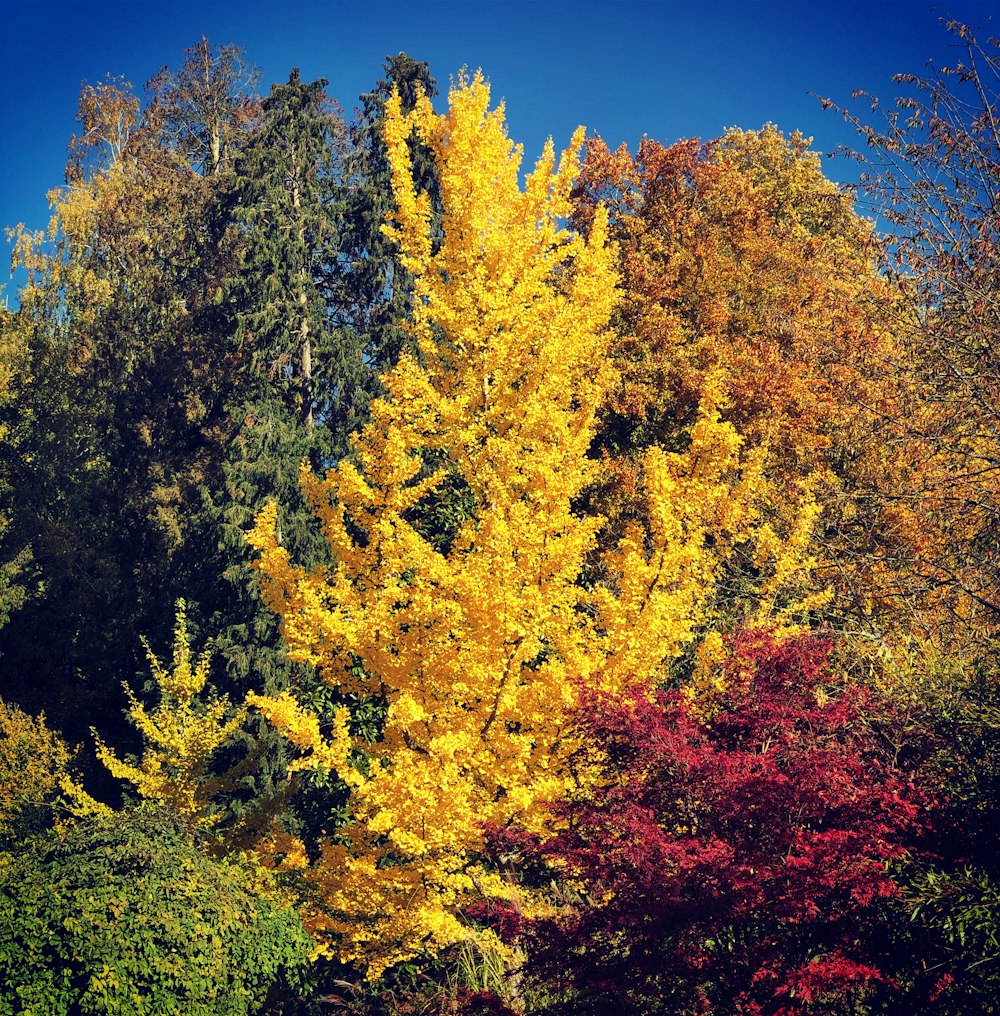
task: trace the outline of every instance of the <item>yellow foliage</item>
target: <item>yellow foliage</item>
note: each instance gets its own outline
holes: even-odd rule
[[[78,320],[84,328],[93,326],[99,315],[110,303],[114,294],[114,283],[87,265],[78,255],[96,229],[96,217],[105,187],[115,186],[114,178],[121,175],[115,166],[106,175],[48,192],[48,196],[53,212],[47,231],[31,231],[19,224],[12,236],[14,243],[12,263],[28,270],[28,280],[20,292],[20,303],[26,312],[36,314],[61,291],[71,295],[79,309]]]
[[[302,485],[322,523],[335,564],[308,571],[295,565],[280,542],[275,505],[262,512],[252,534],[267,603],[279,614],[291,658],[317,667],[324,680],[342,691],[389,701],[383,738],[371,746],[352,735],[346,710],[339,712],[329,737],[291,697],[249,699],[304,752],[299,764],[332,768],[351,788],[349,823],[304,873],[319,900],[310,925],[344,961],[358,961],[372,977],[394,962],[471,938],[460,908],[476,896],[510,897],[516,890],[483,862],[484,827],[512,824],[541,833],[551,823],[547,805],[575,788],[566,760],[575,747],[569,715],[583,686],[619,692],[631,685],[648,686],[691,637],[714,579],[713,531],[745,528],[751,516],[753,464],[738,484],[740,438],[706,401],[685,454],[650,449],[644,463],[650,530],[630,529],[602,564],[605,581],[590,589],[580,580],[602,519],[581,517],[573,508],[600,466],[588,457],[598,409],[615,377],[608,366],[608,322],[616,296],[615,251],[607,245],[601,211],[586,238],[563,228],[583,135],[580,130],[557,163],[551,141],[521,189],[518,178],[522,151],[507,138],[502,108],[489,110],[489,88],[479,75],[452,88],[448,113],[436,115],[426,97],[405,117],[396,98],[388,103],[385,131],[398,210],[389,230],[415,280],[412,323],[422,362],[406,357],[382,379],[386,390],[354,444],[355,456],[320,478],[304,470]],[[437,551],[415,526],[419,507],[448,471],[467,485],[477,508],[444,551]],[[437,155],[443,207],[443,235],[433,236],[429,197],[414,190],[407,142],[413,131]],[[427,460],[447,464],[425,477]]]
[[[167,668],[146,646],[153,676],[159,691],[159,701],[152,710],[146,710],[126,685],[132,722],[142,735],[145,745],[142,757],[136,765],[122,761],[95,733],[98,757],[115,777],[130,782],[143,798],[165,802],[194,828],[210,828],[219,819],[213,810],[212,799],[223,787],[223,781],[209,775],[209,763],[214,752],[230,739],[245,719],[246,708],[239,709],[227,720],[226,715],[231,711],[228,697],[212,695],[200,702],[197,698],[204,690],[209,670],[209,657],[207,652],[196,659],[192,656],[183,600],[178,602],[172,665]],[[77,786],[67,785],[76,805],[78,814],[107,813],[108,809],[91,798]]]
[[[26,829],[39,824],[41,817],[66,776],[70,758],[69,749],[58,735],[46,727],[44,715],[35,718],[0,700],[0,838],[23,834]]]

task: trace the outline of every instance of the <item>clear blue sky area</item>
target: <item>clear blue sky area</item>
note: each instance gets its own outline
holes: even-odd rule
[[[48,222],[47,190],[60,184],[82,81],[95,83],[108,73],[125,76],[138,90],[163,65],[179,66],[184,50],[204,34],[214,43],[237,43],[261,71],[263,91],[298,65],[305,80],[327,77],[331,93],[350,114],[359,94],[372,88],[387,54],[403,51],[428,62],[442,87],[462,67],[481,68],[493,84],[494,98],[505,98],[511,134],[532,160],[549,134],[562,146],[578,123],[598,132],[613,146],[625,140],[632,148],[645,133],[667,144],[683,137],[715,138],[727,127],[757,128],[769,120],[788,133],[799,128],[825,153],[853,138],[835,112],[822,112],[816,94],[847,103],[855,87],[890,98],[897,92],[889,77],[899,71],[920,72],[929,58],[944,63],[954,57],[953,41],[937,19],[951,15],[1000,37],[1000,0],[960,0],[943,9],[926,0],[756,2],[732,0],[641,2],[385,2],[304,2],[149,0],[78,0],[74,3],[0,0],[0,155],[0,227],[22,221],[36,229]],[[835,159],[824,167],[833,179],[851,179],[851,166]]]

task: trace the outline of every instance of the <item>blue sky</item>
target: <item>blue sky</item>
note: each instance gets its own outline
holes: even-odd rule
[[[263,91],[298,65],[304,79],[329,78],[329,91],[350,113],[359,94],[370,89],[387,54],[402,51],[428,62],[442,86],[463,66],[482,69],[492,82],[494,98],[505,97],[511,134],[532,160],[549,134],[561,146],[578,123],[601,133],[612,146],[624,140],[633,147],[644,133],[666,143],[685,137],[713,138],[730,126],[757,128],[770,120],[787,132],[800,128],[825,152],[852,138],[834,112],[822,112],[813,93],[846,102],[856,87],[890,98],[896,91],[889,78],[896,71],[920,71],[928,59],[948,60],[952,40],[936,19],[946,14],[983,27],[981,35],[1000,34],[1000,0],[961,0],[936,9],[930,0],[799,0],[785,3],[724,0],[641,2],[396,2],[389,0],[286,2],[203,0],[78,0],[74,3],[0,0],[0,110],[3,120],[0,183],[0,227],[22,221],[37,229],[48,221],[46,190],[60,184],[81,81],[97,82],[108,72],[125,76],[139,89],[163,65],[179,66],[183,51],[204,34],[214,43],[237,43],[261,70]],[[824,166],[834,179],[850,179],[850,166],[833,159]],[[7,278],[5,254],[0,280]]]

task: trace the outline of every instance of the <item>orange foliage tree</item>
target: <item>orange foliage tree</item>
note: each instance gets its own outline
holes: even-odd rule
[[[634,517],[640,504],[637,455],[650,444],[682,449],[707,385],[716,385],[721,413],[765,459],[764,472],[774,499],[770,519],[776,533],[787,534],[786,495],[805,486],[815,492],[823,512],[809,539],[816,558],[815,583],[836,593],[824,620],[879,631],[902,616],[908,625],[917,592],[906,571],[921,552],[923,533],[918,519],[890,495],[906,468],[885,422],[904,414],[913,391],[887,366],[900,360],[898,329],[904,307],[898,287],[879,272],[881,251],[870,224],[856,213],[850,196],[823,175],[817,155],[798,132],[786,137],[770,124],[760,131],[734,130],[707,144],[687,140],[668,147],[644,139],[634,157],[623,147],[612,153],[600,138],[591,140],[575,196],[573,225],[586,232],[599,205],[611,208],[611,234],[620,246],[620,267],[626,296],[617,311],[612,355],[621,377],[603,407],[598,446],[607,463],[607,480],[594,495],[597,506],[615,519]],[[728,581],[730,623],[746,611],[735,604],[755,564],[746,554]]]

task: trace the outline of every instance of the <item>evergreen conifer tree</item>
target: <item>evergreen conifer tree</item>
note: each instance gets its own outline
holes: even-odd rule
[[[335,327],[327,300],[332,274],[337,271],[338,172],[343,135],[342,122],[325,91],[326,81],[303,82],[296,68],[285,84],[275,85],[262,107],[260,123],[234,162],[234,177],[225,200],[226,213],[242,235],[243,253],[240,265],[227,281],[226,298],[235,345],[244,351],[243,376],[228,406],[234,434],[223,465],[224,483],[210,494],[212,503],[205,517],[204,582],[217,587],[198,590],[204,611],[213,609],[212,626],[220,631],[218,644],[232,677],[266,685],[288,679],[273,623],[260,604],[243,534],[265,502],[274,498],[284,505],[283,538],[309,560],[318,561],[323,549],[299,492],[298,477],[303,460],[320,470],[340,456],[347,435],[343,406],[356,386],[362,363],[361,347],[351,334]]]
[[[412,111],[420,94],[434,97],[439,91],[426,62],[416,61],[403,52],[385,59],[384,78],[378,80],[374,89],[360,97],[360,106],[350,130],[350,145],[345,165],[341,258],[344,270],[337,309],[341,322],[359,336],[366,356],[365,389],[368,396],[379,393],[378,375],[395,364],[408,339],[404,323],[408,315],[412,276],[398,261],[396,245],[384,235],[382,228],[395,208],[388,157],[383,135],[386,104],[394,90],[398,92],[404,114]],[[441,215],[436,163],[428,147],[415,136],[410,139],[414,186],[429,196],[437,217]]]

